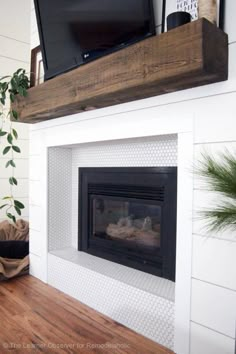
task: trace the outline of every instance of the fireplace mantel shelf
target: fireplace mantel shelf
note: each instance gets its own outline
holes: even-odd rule
[[[19,114],[21,122],[34,123],[94,109],[101,108],[171,92],[226,80],[228,76],[228,35],[205,19],[201,19],[155,37],[152,37],[73,70],[35,87],[30,89],[27,98],[18,97],[14,105]]]

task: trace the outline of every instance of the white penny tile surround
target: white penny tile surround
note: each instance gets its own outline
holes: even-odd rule
[[[219,234],[207,232],[202,221],[195,219],[196,211],[213,203],[218,199],[204,189],[192,172],[192,167],[203,151],[210,151],[213,155],[227,148],[236,152],[236,23],[232,14],[236,13],[236,1],[228,0],[226,4],[225,30],[229,35],[229,81],[128,103],[108,108],[83,113],[37,124],[31,127],[30,138],[30,218],[31,227],[30,242],[31,271],[33,275],[75,297],[122,323],[126,316],[127,326],[173,348],[177,354],[235,354],[236,288],[236,234],[226,231]],[[176,282],[174,287],[164,281],[153,281],[153,276],[133,270],[114,264],[104,267],[105,261],[82,256],[77,254],[75,231],[77,226],[73,215],[77,213],[75,185],[71,181],[71,188],[66,194],[72,196],[71,204],[64,203],[58,218],[63,216],[71,221],[69,232],[62,229],[56,230],[66,243],[59,248],[56,240],[50,238],[50,219],[48,193],[49,188],[48,163],[50,159],[50,150],[61,155],[63,149],[71,170],[71,177],[73,182],[73,169],[78,167],[74,161],[81,158],[80,163],[87,167],[89,150],[96,146],[116,146],[121,142],[122,146],[131,141],[142,142],[168,138],[176,135],[178,175],[177,255]],[[54,178],[68,178],[67,171],[60,171]],[[155,8],[159,14],[159,0],[154,0]],[[81,147],[85,148],[83,156],[76,153]],[[33,46],[37,46],[35,30],[33,37]],[[139,149],[132,157],[135,161],[140,153]],[[157,15],[156,25],[160,29],[160,20]],[[118,155],[113,147],[110,153]],[[162,310],[167,304],[167,312]],[[116,283],[117,292],[113,291]],[[133,295],[133,302],[129,301]],[[66,278],[69,272],[71,277]]]
[[[175,283],[155,276],[151,275],[77,251],[78,247],[78,167],[112,167],[177,166],[177,149],[178,143],[177,134],[152,137],[119,140],[55,147],[48,148],[48,248],[50,253],[48,267],[48,282],[54,286],[69,293],[99,311],[111,317],[115,320],[170,348],[174,347],[174,313]],[[57,259],[61,258],[59,265]]]

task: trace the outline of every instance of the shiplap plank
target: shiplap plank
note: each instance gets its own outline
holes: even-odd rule
[[[195,323],[191,323],[191,341],[190,354],[235,354],[235,343],[234,339],[228,337],[204,327],[199,325]]]
[[[15,40],[22,41],[29,44],[30,42],[30,17],[31,7],[30,0],[23,0],[19,1],[13,0],[9,0],[7,1],[1,1],[1,21],[0,34],[15,39]]]
[[[235,330],[236,308],[236,292],[225,288],[194,279],[192,281],[192,295],[191,318],[192,321],[202,325],[232,338],[235,338]]]
[[[233,242],[220,239],[205,237],[194,235],[193,240],[193,248],[192,271],[192,276],[197,279],[212,283],[236,291],[236,242]]]

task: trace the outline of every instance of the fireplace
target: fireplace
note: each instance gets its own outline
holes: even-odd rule
[[[153,168],[145,167],[136,168],[132,167],[125,168],[79,168],[79,250],[115,262],[175,281],[176,230],[177,167],[157,167]]]

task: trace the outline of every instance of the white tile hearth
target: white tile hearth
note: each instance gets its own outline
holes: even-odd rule
[[[166,279],[157,277],[153,275],[141,272],[141,271],[99,258],[83,252],[79,252],[75,249],[71,247],[60,250],[54,251],[49,252],[57,257],[58,257],[88,269],[92,271],[111,278],[152,294],[161,297],[170,301],[170,302],[174,302],[175,292],[175,283]]]
[[[112,318],[116,321],[155,341],[168,347],[173,349],[174,341],[174,309],[173,302],[157,296],[129,285],[121,281],[117,281],[112,277],[108,277],[98,272],[70,261],[66,261],[59,257],[49,254],[48,262],[48,280],[51,285],[67,293],[104,314]]]

